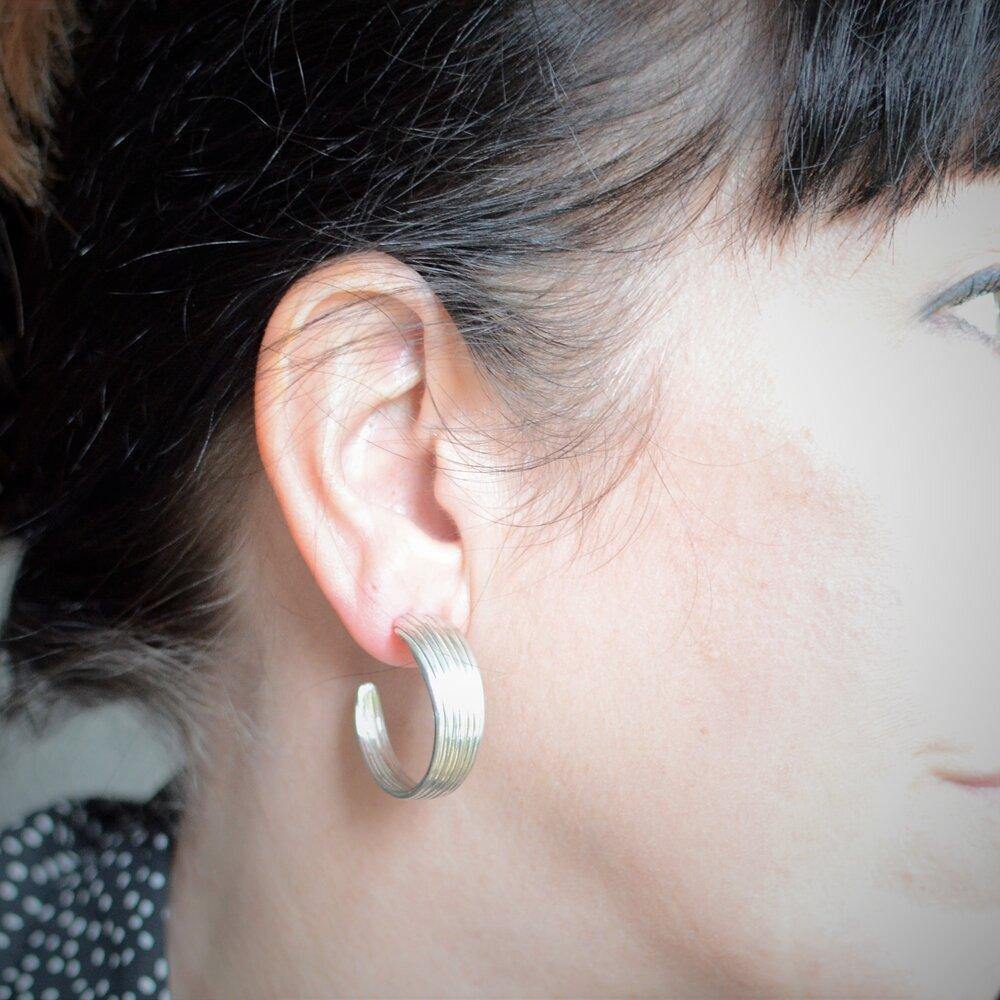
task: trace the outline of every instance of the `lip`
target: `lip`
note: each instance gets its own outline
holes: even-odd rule
[[[961,786],[976,789],[1000,789],[1000,772],[981,774],[969,774],[940,769],[936,769],[935,774],[942,779]]]

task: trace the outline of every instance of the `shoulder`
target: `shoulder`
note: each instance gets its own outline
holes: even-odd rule
[[[127,970],[131,976],[147,965],[150,973],[162,953],[162,928],[177,811],[166,787],[146,803],[101,797],[61,799],[26,816],[21,822],[0,831],[0,999],[8,992],[28,993],[50,983],[53,989],[74,987],[75,982],[100,982],[103,974],[110,987]]]

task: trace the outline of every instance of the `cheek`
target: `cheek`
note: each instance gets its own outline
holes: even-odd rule
[[[816,859],[838,854],[862,834],[857,806],[873,773],[886,771],[899,755],[897,688],[886,663],[884,627],[896,617],[895,595],[884,584],[884,558],[865,497],[840,476],[816,461],[807,429],[792,430],[763,416],[753,421],[746,406],[729,410],[721,399],[698,419],[693,409],[690,438],[679,424],[664,444],[659,465],[669,498],[660,515],[680,530],[663,559],[683,585],[684,606],[669,609],[669,620],[682,626],[663,658],[663,697],[680,706],[682,714],[663,747],[680,779],[688,783],[699,819],[691,831],[697,837],[712,829],[727,857],[747,866],[737,877],[756,887],[788,881],[787,892],[807,885]]]
[[[935,976],[933,939],[945,931],[983,947],[966,928],[918,908],[944,898],[979,904],[1000,892],[995,831],[953,802],[928,776],[925,748],[935,740],[975,741],[995,706],[955,692],[984,661],[942,658],[955,629],[959,563],[971,564],[996,594],[989,564],[995,551],[985,508],[960,522],[942,482],[959,483],[965,498],[1000,495],[946,444],[960,429],[930,379],[944,362],[827,308],[807,316],[793,297],[719,349],[708,340],[673,359],[662,393],[664,416],[631,481],[608,498],[580,547],[555,537],[496,590],[508,611],[539,622],[528,638],[514,629],[503,638],[512,666],[492,686],[509,733],[501,752],[589,868],[621,883],[623,921],[661,930],[663,947],[689,942],[695,963],[737,985],[794,979],[847,996],[899,991],[907,970]],[[968,405],[989,409],[1000,396],[990,371]],[[948,523],[955,549],[928,551],[928,537]],[[985,605],[974,625],[996,661]],[[914,368],[910,382],[898,368],[901,358]]]
[[[1000,357],[985,345],[959,333],[914,325],[891,336],[847,310],[828,310],[825,323],[803,315],[801,303],[784,302],[781,309],[786,322],[771,324],[763,343],[782,417],[791,425],[810,429],[816,455],[851,479],[870,508],[886,554],[881,568],[898,599],[897,614],[885,624],[896,629],[897,683],[924,730],[923,740],[962,745],[966,770],[993,771],[1000,767],[1000,733],[994,708],[1000,703],[1000,616],[996,612],[1000,576]]]
[[[872,500],[842,465],[824,454],[811,424],[777,408],[773,376],[749,342],[745,351],[732,351],[722,365],[707,353],[689,358],[685,371],[677,371],[672,399],[679,413],[648,452],[659,486],[660,563],[678,584],[678,607],[664,608],[676,634],[673,656],[684,666],[690,690],[705,699],[702,743],[713,774],[722,753],[732,760],[730,775],[746,765],[745,778],[783,798],[801,798],[811,770],[851,773],[867,750],[855,737],[864,717],[889,712],[897,719],[892,684],[877,663],[885,658],[886,634],[898,616],[898,600],[888,578],[890,558]],[[649,578],[648,566],[636,574]]]
[[[829,953],[883,955],[885,971],[921,969],[957,983],[963,973],[931,958],[943,934],[954,942],[947,959],[982,963],[987,918],[1000,902],[1000,824],[995,805],[934,779],[935,747],[958,745],[965,770],[995,771],[999,767],[1000,635],[995,597],[1000,590],[1000,488],[995,457],[1000,451],[1000,360],[983,346],[912,329],[898,337],[834,309],[806,317],[787,301],[757,331],[752,347],[719,366],[697,360],[678,381],[692,387],[683,416],[659,446],[661,473],[676,515],[684,514],[693,566],[686,587],[694,594],[684,650],[688,694],[698,732],[677,723],[686,742],[676,773],[689,773],[685,825],[670,842],[726,859],[722,864],[689,867],[705,887],[776,936],[822,964],[817,941],[828,941]],[[767,964],[768,944],[755,952]]]
[[[520,691],[523,700],[502,705],[503,718],[518,719],[506,748],[575,847],[577,856],[620,881],[628,919],[696,940],[704,969],[747,962],[746,981],[759,981],[775,936],[799,932],[776,927],[796,913],[804,940],[826,940],[832,931],[821,885],[858,866],[854,847],[863,835],[858,805],[898,748],[884,717],[892,692],[865,673],[865,664],[877,663],[872,625],[886,610],[878,579],[879,558],[863,498],[810,457],[808,436],[733,398],[755,373],[733,363],[724,374],[691,362],[678,374],[663,429],[648,446],[635,477],[607,501],[581,550],[546,545],[517,586],[503,592],[545,623],[529,647],[513,651],[512,664],[531,663],[532,696],[506,671],[500,697]]]
[[[854,484],[869,509],[870,538],[878,538],[882,553],[877,565],[889,601],[871,619],[883,635],[882,649],[858,675],[877,713],[874,730],[864,735],[898,751],[886,761],[887,781],[868,830],[882,824],[883,885],[926,903],[980,907],[1000,904],[1000,816],[993,802],[941,782],[930,773],[933,766],[990,774],[1000,769],[1000,729],[995,721],[1000,698],[1000,618],[996,611],[1000,578],[1000,358],[988,346],[959,332],[919,325],[891,329],[865,320],[862,308],[829,306],[823,320],[803,314],[803,305],[785,301],[779,310],[786,321],[769,324],[761,343],[784,421],[810,430],[812,451]]]
[[[572,662],[574,740],[554,732],[572,816],[588,815],[595,858],[612,842],[636,861],[628,892],[633,906],[663,927],[665,897],[682,925],[696,930],[705,968],[722,962],[735,981],[760,982],[782,962],[799,962],[805,979],[827,963],[840,969],[826,987],[859,994],[915,966],[913,950],[921,935],[911,909],[917,899],[982,901],[983,884],[998,891],[997,854],[981,850],[989,830],[969,836],[967,818],[930,780],[921,750],[934,739],[969,737],[994,704],[956,704],[954,664],[935,655],[957,619],[927,598],[947,585],[927,562],[928,521],[945,514],[927,485],[927,429],[943,416],[944,400],[933,413],[917,387],[887,403],[886,385],[900,385],[893,346],[869,329],[841,335],[812,317],[810,323],[773,322],[722,362],[705,352],[674,366],[663,427],[643,456],[640,475],[603,510],[606,536],[594,542],[583,572],[567,561],[535,594],[562,622],[552,662]],[[596,780],[605,791],[599,803],[571,789],[592,789]],[[965,545],[963,554],[985,572],[986,556]],[[884,956],[883,970],[864,969],[863,954]],[[902,433],[908,417],[917,420],[914,438]],[[927,922],[927,944],[940,929]],[[969,543],[978,529],[962,525]]]
[[[574,575],[563,613],[570,634],[588,636],[565,683],[572,688],[576,738],[565,749],[566,789],[603,789],[599,803],[582,793],[565,812],[589,817],[583,828],[596,831],[593,855],[606,854],[609,842],[625,855],[630,907],[667,935],[681,931],[696,943],[701,967],[727,970],[727,987],[784,979],[780,962],[813,962],[819,942],[837,942],[842,908],[830,900],[874,879],[877,853],[870,822],[877,813],[882,783],[900,755],[894,685],[880,665],[886,658],[879,629],[894,607],[880,580],[881,560],[865,498],[811,456],[809,436],[734,403],[723,378],[701,378],[695,369],[683,378],[691,396],[678,400],[683,416],[649,446],[642,475],[606,514],[610,523],[630,524],[629,509],[644,509],[646,523],[599,573]],[[855,961],[834,986],[861,995],[877,977]]]

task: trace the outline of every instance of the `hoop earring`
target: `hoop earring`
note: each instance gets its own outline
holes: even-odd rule
[[[433,749],[429,765],[422,779],[415,783],[408,777],[391,745],[377,688],[373,682],[358,686],[355,707],[355,727],[359,745],[369,770],[381,788],[397,798],[428,798],[447,794],[458,787],[471,770],[481,740],[484,723],[484,690],[480,672],[467,641],[461,631],[435,615],[407,613],[398,618],[393,629],[408,645],[425,681],[433,707],[435,731]]]

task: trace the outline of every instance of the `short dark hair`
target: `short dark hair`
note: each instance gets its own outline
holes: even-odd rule
[[[395,255],[420,272],[443,300],[526,452],[522,472],[598,447],[618,456],[575,512],[586,511],[617,482],[634,450],[610,448],[611,438],[646,425],[618,414],[629,389],[640,405],[647,387],[638,374],[611,384],[601,377],[622,355],[629,324],[580,322],[612,308],[610,277],[625,274],[643,224],[657,212],[667,241],[740,162],[749,165],[734,193],[745,225],[778,231],[802,217],[873,211],[892,218],[949,178],[996,169],[1000,152],[1000,3],[990,0],[747,0],[743,2],[546,0],[188,3],[107,0],[88,9],[90,31],[60,125],[61,175],[46,223],[22,235],[19,251],[27,321],[12,359],[17,391],[0,433],[4,464],[0,525],[25,546],[3,639],[13,677],[3,709],[8,717],[64,698],[83,703],[127,697],[182,721],[225,615],[224,548],[213,525],[238,506],[241,470],[252,468],[251,395],[263,325],[288,284],[331,256],[374,247]],[[565,296],[558,276],[592,275]]]

